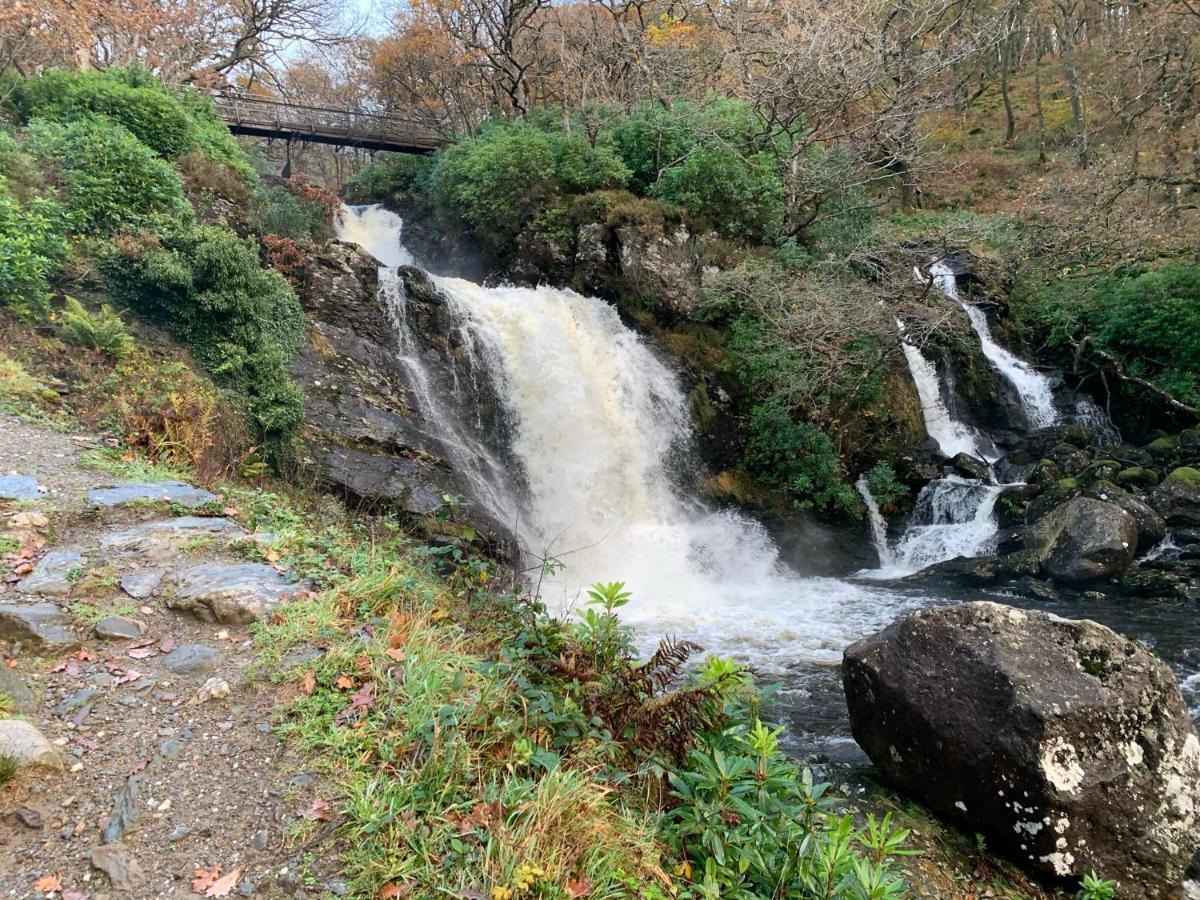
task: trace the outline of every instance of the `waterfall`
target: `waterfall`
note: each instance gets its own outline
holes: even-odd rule
[[[542,595],[551,608],[567,613],[577,608],[583,587],[597,581],[625,581],[635,598],[621,616],[648,643],[667,633],[698,641],[710,652],[736,655],[768,673],[796,672],[796,666],[836,667],[844,647],[921,599],[835,579],[801,577],[782,564],[771,540],[759,523],[733,512],[712,510],[675,485],[673,476],[692,443],[685,396],[673,371],[619,317],[612,305],[567,289],[481,286],[458,278],[435,278],[478,364],[485,369],[505,407],[510,446],[498,449],[445,411],[437,395],[420,400],[428,428],[446,428],[446,445],[460,448],[450,461],[470,479],[476,500],[499,521],[511,523],[533,566],[543,556],[562,565],[541,582]],[[339,237],[357,241],[382,261],[408,259],[399,244],[401,221],[387,212],[371,207],[345,210],[339,218]],[[490,490],[484,482],[497,476],[488,460],[507,455],[518,461],[522,476]],[[421,355],[402,334],[404,361],[431,383]]]
[[[879,570],[891,570],[894,566],[894,557],[888,541],[887,532],[887,524],[870,489],[867,477],[864,473],[857,480],[855,486],[856,490],[862,498],[866,507],[873,545],[879,557]]]
[[[942,454],[949,458],[962,453],[990,461],[995,459],[995,448],[974,428],[953,418],[942,392],[942,386],[934,364],[924,356],[918,348],[902,338],[901,345],[921,403],[924,422],[928,434],[937,444]],[[904,326],[898,322],[902,332]]]
[[[930,273],[935,283],[946,297],[958,303],[964,310],[981,343],[982,352],[992,365],[1013,387],[1019,398],[1022,408],[1030,427],[1037,429],[1055,424],[1059,418],[1055,407],[1051,382],[1048,378],[996,342],[992,336],[985,312],[976,306],[963,300],[959,293],[954,272],[943,262],[935,262],[930,267]]]

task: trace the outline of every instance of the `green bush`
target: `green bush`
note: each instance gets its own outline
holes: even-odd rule
[[[101,118],[84,118],[66,125],[39,119],[32,120],[25,134],[25,146],[42,165],[57,170],[64,188],[66,209],[72,231],[86,235],[107,235],[124,228],[149,227],[163,220],[182,220],[190,217],[191,211],[183,196],[182,183],[176,170],[122,126]]]
[[[116,359],[123,359],[133,350],[134,340],[126,330],[122,317],[107,304],[102,304],[97,312],[93,313],[86,309],[80,301],[72,297],[67,297],[61,314],[60,325],[64,339],[83,348],[98,350]]]
[[[40,319],[49,309],[50,293],[49,278],[68,252],[68,245],[63,233],[62,211],[57,204],[44,198],[35,198],[23,205],[8,193],[0,178],[0,306],[7,307],[23,318]]]
[[[729,235],[760,241],[774,236],[783,222],[785,193],[775,149],[769,137],[770,132],[745,100],[717,97],[701,103],[679,102],[670,111],[656,103],[642,103],[603,132],[629,169],[633,190],[679,205]]]
[[[427,172],[432,163],[432,157],[412,154],[384,153],[354,173],[347,184],[346,195],[349,202],[364,203],[377,202],[397,193],[407,191]]]
[[[477,237],[498,251],[508,248],[527,223],[559,197],[625,185],[630,173],[609,147],[591,145],[582,134],[542,130],[523,122],[511,123],[494,123],[483,128],[477,137],[461,141],[440,152],[420,186],[431,197],[467,224]]]
[[[191,348],[199,362],[223,385],[237,391],[244,400],[252,424],[277,458],[303,415],[303,399],[288,370],[288,363],[298,350],[306,322],[296,296],[285,279],[276,272],[262,268],[254,240],[240,238],[224,225],[181,229],[162,236],[160,246],[112,256],[104,264],[112,289],[131,305],[165,325]]]
[[[112,69],[104,71],[50,70],[41,75],[25,79],[14,92],[12,102],[26,122],[36,118],[68,123],[90,117],[104,117],[122,125],[160,156],[173,157],[188,151],[195,143],[196,135],[192,119],[176,98],[154,79],[139,70]]]
[[[815,424],[795,421],[779,401],[770,400],[752,408],[745,458],[749,469],[767,485],[786,491],[800,509],[813,507],[832,512],[851,515],[859,514],[858,498],[852,487],[845,483],[839,456],[828,434]]]
[[[276,235],[298,241],[309,241],[324,235],[328,229],[326,212],[322,206],[305,200],[283,186],[269,186],[263,192],[265,203],[261,216],[261,229],[263,233]]]
[[[1200,406],[1200,264],[1193,262],[1174,262],[1155,269],[1136,268],[1113,273],[1096,283],[1072,279],[1038,283],[1034,290],[1018,292],[1016,304],[1026,326],[1048,334],[1052,343],[1065,344],[1090,339],[1097,348],[1114,356],[1127,374],[1147,379],[1179,401]]]

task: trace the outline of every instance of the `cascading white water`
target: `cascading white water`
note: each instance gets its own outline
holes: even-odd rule
[[[902,338],[901,345],[921,403],[924,422],[929,436],[934,439],[943,455],[950,457],[963,453],[989,461],[995,458],[995,453],[989,442],[974,428],[953,418],[942,394],[942,388],[935,366],[921,352],[917,347]]]
[[[874,496],[871,492],[867,475],[860,476],[855,485],[856,490],[862,498],[868,514],[868,522],[871,533],[872,543],[877,553],[879,560],[879,570],[890,570],[894,565],[894,556],[889,544],[887,533],[887,523]]]
[[[1032,428],[1043,428],[1054,424],[1060,419],[1054,403],[1052,386],[1049,379],[995,341],[984,311],[978,307],[965,301],[960,295],[954,273],[944,262],[935,262],[930,267],[930,273],[935,283],[946,297],[958,303],[964,310],[981,343],[982,352],[992,365],[1012,386],[1019,397],[1024,414]]]
[[[624,580],[635,596],[621,615],[648,643],[667,633],[696,640],[712,652],[734,654],[766,672],[780,673],[806,664],[824,667],[838,664],[844,647],[921,599],[828,578],[802,578],[780,564],[775,546],[760,525],[735,513],[710,511],[675,488],[670,477],[676,453],[686,449],[690,436],[684,395],[674,375],[605,302],[563,289],[502,287],[488,288],[457,278],[435,278],[507,406],[513,436],[510,451],[520,462],[526,478],[519,501],[486,493],[475,495],[499,521],[513,523],[527,552],[557,558],[566,568],[541,586],[548,602],[565,611],[578,603],[582,587],[596,581]],[[400,220],[362,209],[343,211],[340,236],[358,235],[367,248],[399,241]]]

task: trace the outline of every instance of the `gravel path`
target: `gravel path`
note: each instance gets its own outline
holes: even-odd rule
[[[0,533],[24,545],[0,566],[0,691],[9,697],[10,710],[0,712],[0,755],[28,760],[0,791],[0,896],[72,898],[230,896],[319,896],[345,893],[343,882],[320,871],[336,864],[289,839],[300,811],[312,806],[318,786],[272,735],[272,686],[246,677],[252,658],[248,620],[269,614],[280,594],[299,588],[268,566],[246,566],[230,544],[246,534],[218,514],[219,499],[205,507],[203,494],[186,493],[197,514],[177,516],[153,498],[182,488],[164,486],[91,496],[127,501],[108,506],[89,501],[88,490],[114,484],[112,477],[79,461],[96,440],[0,417],[0,474],[11,487],[30,477],[38,486],[37,498],[24,501],[0,500]],[[150,495],[128,502],[127,493]]]

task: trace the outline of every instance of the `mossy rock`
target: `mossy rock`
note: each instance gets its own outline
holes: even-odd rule
[[[1036,522],[1064,502],[1077,494],[1082,487],[1075,478],[1063,478],[1046,487],[1043,493],[1031,502],[1026,509],[1025,520],[1028,523]]]
[[[1089,446],[1095,434],[1095,429],[1084,425],[1068,425],[1063,428],[1062,435],[1063,441],[1078,448],[1084,449]]]
[[[1086,486],[1101,481],[1113,481],[1122,468],[1120,463],[1105,459],[1092,464],[1082,471],[1078,477],[1079,483]]]
[[[1200,470],[1192,467],[1180,467],[1173,470],[1153,491],[1150,496],[1150,504],[1164,516],[1169,524],[1177,526],[1200,526]]]
[[[1063,479],[1063,472],[1053,460],[1047,459],[1041,459],[1034,467],[1029,477],[1030,484],[1049,485]]]
[[[1173,470],[1167,479],[1181,483],[1187,487],[1193,492],[1200,493],[1200,470],[1192,467],[1180,467]]]
[[[1147,444],[1144,449],[1150,454],[1153,459],[1160,462],[1168,460],[1175,456],[1178,450],[1179,444],[1177,438],[1170,436],[1164,436],[1156,439]]]
[[[1180,447],[1184,447],[1191,448],[1200,447],[1200,429],[1194,428],[1182,430],[1178,435],[1178,443]]]
[[[1076,475],[1085,469],[1091,462],[1090,454],[1086,451],[1064,442],[1053,447],[1048,454],[1048,458],[1058,465],[1064,474],[1069,477]]]
[[[1141,488],[1146,489],[1153,488],[1159,481],[1158,473],[1152,469],[1138,466],[1133,466],[1121,470],[1116,476],[1115,480],[1118,485],[1127,489],[1132,488]]]

